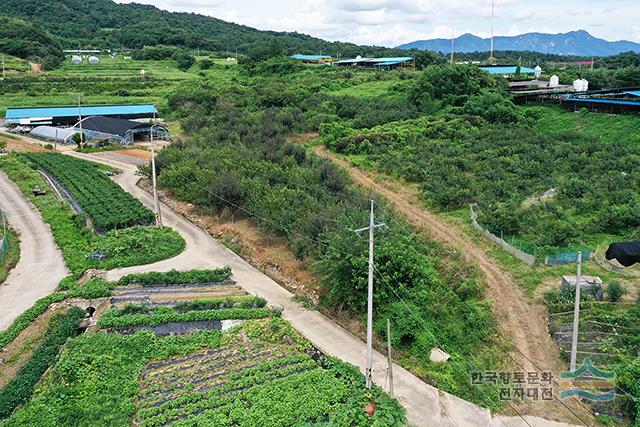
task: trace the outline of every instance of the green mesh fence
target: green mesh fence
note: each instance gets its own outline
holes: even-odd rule
[[[578,256],[578,252],[568,252],[549,256],[545,258],[545,265],[551,265],[572,264],[577,263]],[[582,260],[586,261],[590,258],[591,252],[590,250],[582,250]]]

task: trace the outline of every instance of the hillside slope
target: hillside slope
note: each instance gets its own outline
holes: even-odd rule
[[[113,48],[125,47],[135,49],[145,46],[164,44],[222,52],[244,52],[265,46],[274,38],[280,39],[286,53],[334,53],[339,51],[343,56],[393,54],[395,50],[382,47],[365,47],[348,43],[330,42],[299,33],[262,31],[249,27],[198,14],[166,12],[150,5],[133,4],[118,4],[111,0],[3,0],[2,14],[24,19],[36,24],[50,33],[66,48],[88,47]]]
[[[628,41],[609,41],[595,37],[586,31],[582,30],[559,34],[529,33],[512,37],[500,36],[495,38],[495,50],[502,51],[508,50],[515,51],[532,51],[551,54],[585,56],[608,56],[630,51],[640,52],[640,44]],[[477,37],[471,34],[465,34],[455,39],[455,51],[460,52],[486,52],[490,50],[490,39]],[[417,41],[398,46],[398,48],[408,50],[414,48],[432,50],[440,52],[449,52],[451,48],[451,39],[434,39]]]

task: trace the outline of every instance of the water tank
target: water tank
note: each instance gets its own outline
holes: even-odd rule
[[[88,62],[91,64],[99,64],[100,62],[99,58],[95,56],[91,56],[88,58]]]
[[[557,75],[553,75],[550,79],[549,86],[551,88],[557,88],[559,85],[559,78]]]
[[[75,64],[81,64],[82,62],[82,57],[78,55],[73,55],[71,59],[72,63]]]
[[[578,92],[586,92],[588,89],[588,81],[584,79],[578,79],[573,82],[573,86],[575,91]]]
[[[535,77],[538,81],[539,80],[542,73],[542,69],[539,65],[537,66],[536,66],[534,70],[535,72]]]

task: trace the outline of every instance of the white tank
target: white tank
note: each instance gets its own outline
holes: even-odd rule
[[[535,76],[537,80],[539,80],[541,75],[542,75],[542,69],[539,65],[537,66],[536,66],[534,70],[535,72]]]
[[[578,92],[584,92],[588,91],[588,81],[584,79],[578,79],[573,82],[573,86],[575,91]]]
[[[81,64],[83,60],[81,56],[77,55],[73,55],[71,59],[72,63],[75,64]]]
[[[98,57],[94,56],[90,56],[88,59],[88,62],[91,64],[98,64],[100,63],[100,59]]]
[[[559,85],[559,78],[557,75],[553,75],[550,79],[549,86],[551,88],[557,88]]]

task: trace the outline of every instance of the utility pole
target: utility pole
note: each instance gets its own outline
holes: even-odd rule
[[[579,251],[577,257],[577,271],[576,282],[575,305],[574,309],[573,330],[571,353],[570,364],[570,371],[573,372],[576,370],[576,365],[579,323],[579,318],[581,286],[581,277],[582,257],[582,253],[583,252]]]
[[[492,66],[494,63],[494,29],[495,7],[495,0],[492,0],[492,7],[491,28],[491,42],[490,55],[489,62]]]
[[[162,221],[160,206],[157,189],[156,180],[155,152],[155,145],[153,135],[154,127],[156,126],[154,122],[150,129],[150,142],[152,155],[151,159],[152,171],[152,180],[153,194],[155,206],[156,214],[156,226],[159,228],[163,228]],[[154,117],[155,120],[155,114]]]
[[[80,138],[80,146],[83,147],[84,145],[84,137],[82,120],[81,105],[81,101],[80,94],[78,94],[77,97],[77,101],[79,118]]]
[[[390,319],[387,319],[387,339],[388,361],[388,369],[389,389],[389,393],[392,398],[394,397],[393,371],[392,355],[391,350],[391,338]]]
[[[57,151],[57,147],[58,133],[58,129],[56,126],[55,130],[54,147],[54,152]]]
[[[370,219],[369,226],[367,227],[356,230],[351,230],[358,234],[364,231],[369,231],[369,251],[368,274],[368,289],[367,312],[367,350],[365,376],[366,378],[366,387],[371,389],[372,385],[372,359],[373,355],[372,340],[373,294],[374,253],[374,232],[376,228],[382,227],[386,227],[385,223],[376,224],[374,214],[374,201],[370,199]]]

